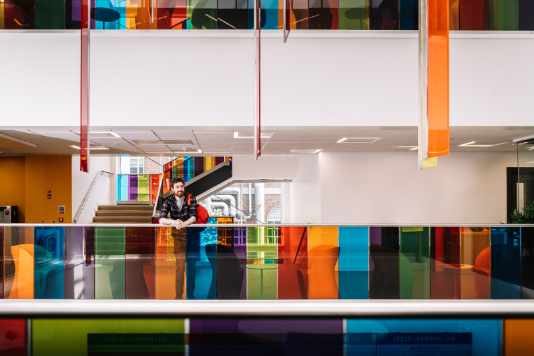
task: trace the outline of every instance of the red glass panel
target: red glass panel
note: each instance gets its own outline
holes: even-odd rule
[[[155,259],[154,252],[155,228],[126,227],[126,235],[125,239],[126,257],[125,269],[126,273],[126,299],[155,299]]]
[[[460,30],[469,30],[473,31],[482,30],[490,30],[489,7],[489,0],[460,0]]]
[[[328,29],[337,30],[339,27],[339,0],[324,0],[322,3],[322,29]]]
[[[85,172],[89,172],[89,157],[90,153],[89,148],[89,6],[90,8],[89,0],[82,0],[81,13],[81,63],[80,112],[80,171]]]
[[[34,1],[16,1],[10,0],[12,1],[0,1],[4,7],[4,29],[18,29],[22,30],[33,29],[35,28],[35,6]]]
[[[431,255],[430,274],[431,284],[430,299],[461,299],[461,286],[460,282],[461,278],[460,263],[460,232],[458,227],[436,227],[431,229]]]
[[[0,319],[0,355],[7,356],[27,356],[26,347],[26,319]]]
[[[308,281],[308,239],[306,227],[283,227],[279,228],[278,259],[278,299],[307,299]]]

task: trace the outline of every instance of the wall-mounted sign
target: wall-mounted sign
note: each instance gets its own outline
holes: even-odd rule
[[[63,205],[59,205],[58,208],[58,214],[60,215],[64,215],[65,213],[65,206]]]
[[[52,199],[52,192],[53,191],[49,190],[47,192],[47,199]]]

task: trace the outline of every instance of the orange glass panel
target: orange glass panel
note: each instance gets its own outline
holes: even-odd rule
[[[460,0],[449,0],[449,30],[459,30],[460,28],[459,24],[460,20],[459,11],[460,4]]]
[[[449,154],[449,8],[447,0],[431,0],[428,4],[428,102],[428,158],[430,158]]]
[[[338,276],[339,245],[338,232],[338,227],[309,227],[308,252],[308,299],[339,299]]]
[[[34,227],[9,227],[5,226],[4,232],[4,299],[34,299]]]
[[[183,157],[178,157],[172,162],[173,166],[173,179],[178,177],[183,179]]]
[[[135,25],[136,29],[157,29],[157,9],[154,5],[154,14],[151,14],[152,9],[151,8],[151,0],[140,0],[137,7],[137,11],[135,19],[136,20]],[[153,16],[153,25],[151,25],[151,16]]]
[[[504,355],[509,356],[521,356],[530,354],[534,348],[534,319],[507,319],[503,321],[504,345]]]
[[[306,227],[280,227],[279,232],[278,257],[279,264],[278,267],[278,299],[306,299],[308,287],[308,239]]]
[[[185,246],[185,229],[179,230],[169,227],[158,227],[156,230],[156,254],[155,258],[156,288],[156,299],[164,300],[177,299],[185,299],[185,270],[185,255],[186,251]]]
[[[461,287],[461,299],[491,299],[491,280],[490,265],[491,259],[490,236],[490,228],[486,227],[462,227],[460,230],[460,245]]]

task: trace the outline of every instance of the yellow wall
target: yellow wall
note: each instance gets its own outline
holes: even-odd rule
[[[71,185],[72,177],[71,164],[72,160],[71,156],[45,155],[36,155],[34,156],[26,156],[25,161],[25,191],[26,223],[40,223],[44,220],[45,223],[59,222],[60,217],[64,218],[63,223],[72,223],[72,190]],[[59,215],[58,211],[58,205],[65,205],[65,215]],[[52,191],[52,199],[47,199],[47,190]]]
[[[19,223],[25,223],[25,161],[24,157],[2,157],[0,160],[0,206],[18,206],[19,210]]]

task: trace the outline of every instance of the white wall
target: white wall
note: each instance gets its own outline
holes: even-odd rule
[[[516,155],[512,153],[475,153],[453,152],[450,156],[438,158],[438,168],[419,171],[417,167],[417,153],[319,153],[319,160],[321,187],[321,223],[357,223],[366,224],[379,223],[428,224],[451,223],[485,223],[498,224],[506,221],[506,167],[516,167]],[[307,222],[292,215],[292,222]]]
[[[301,157],[300,155],[262,155],[259,160],[254,160],[253,154],[241,155],[232,155],[232,173],[234,179],[290,179],[296,177]]]
[[[249,31],[91,31],[91,123],[93,127],[139,126],[152,127],[236,127],[252,125],[254,105],[253,40]],[[262,36],[262,126],[267,127],[307,127],[329,126],[405,127],[417,125],[418,69],[418,47],[416,31],[293,31],[288,42],[284,44],[278,31],[266,31]],[[534,75],[530,65],[534,60],[534,33],[493,32],[481,34],[451,33],[450,58],[450,126],[505,126],[532,127]],[[79,126],[79,31],[55,33],[0,31],[0,96],[3,100],[0,107],[1,127],[19,126],[58,126],[75,128]]]
[[[322,205],[321,180],[319,155],[309,155],[301,158],[296,178],[292,182],[290,190],[290,223],[315,223],[322,222],[321,209]]]
[[[100,170],[104,170],[114,172],[113,161],[115,157],[98,156],[92,155],[91,162],[90,173],[82,173],[79,169],[79,164],[80,160],[79,156],[72,156],[72,195],[73,219],[95,176]],[[110,176],[106,174],[99,177],[94,189],[77,223],[83,224],[91,223],[93,215],[98,203],[103,204],[116,204],[116,196],[113,192],[112,186],[117,178],[116,175]]]

